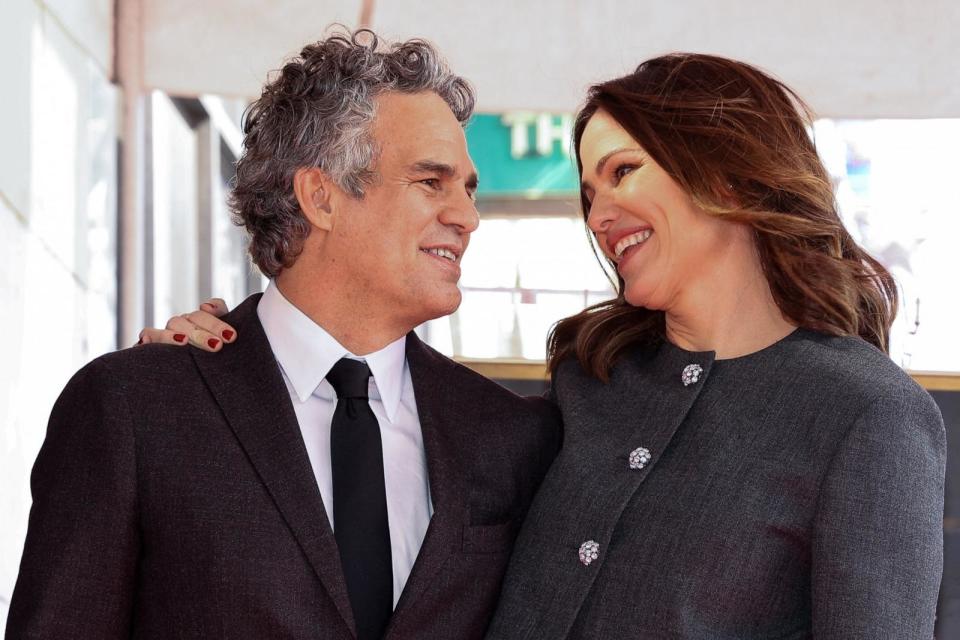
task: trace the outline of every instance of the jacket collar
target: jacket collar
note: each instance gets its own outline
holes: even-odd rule
[[[370,390],[381,398],[388,421],[394,422],[401,400],[404,378],[405,354],[405,336],[375,352],[360,356],[351,353],[324,329],[284,297],[275,282],[271,281],[257,305],[257,314],[274,355],[290,382],[299,400],[304,403],[322,384],[330,397],[335,397],[333,390],[323,382],[328,372],[341,358],[350,357],[365,360],[373,375],[374,385]]]
[[[233,346],[218,353],[191,350],[195,362],[230,426],[311,565],[349,628],[355,628],[340,562],[331,562],[336,546],[287,389],[256,312],[260,294],[250,297],[223,319],[235,327],[240,338]]]
[[[461,543],[463,526],[468,522],[467,483],[460,472],[453,442],[469,425],[470,417],[458,409],[448,391],[450,383],[456,379],[456,364],[424,344],[412,331],[407,337],[406,355],[410,370],[426,453],[431,495],[434,512],[417,559],[399,600],[387,636],[394,629],[401,629],[406,619],[415,615],[417,601]]]
[[[327,518],[293,408],[277,362],[257,313],[260,294],[250,297],[223,319],[237,329],[239,341],[218,353],[191,350],[195,362],[232,429],[310,563],[351,631],[355,627],[342,569],[335,553],[336,543]],[[457,365],[422,343],[411,331],[405,345],[425,447],[434,513],[418,556],[393,615],[390,628],[400,625],[417,610],[416,602],[461,543],[463,525],[468,522],[467,485],[458,468],[453,441],[469,422],[469,416],[458,413],[447,390]]]

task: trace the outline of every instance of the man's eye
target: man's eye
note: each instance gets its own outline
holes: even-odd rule
[[[439,189],[441,184],[440,180],[437,178],[429,178],[427,179],[420,180],[421,183],[426,185],[432,189]]]

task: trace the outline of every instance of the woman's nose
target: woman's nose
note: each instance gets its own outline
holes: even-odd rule
[[[590,207],[586,222],[588,227],[595,233],[604,233],[610,226],[617,217],[616,207],[612,206],[608,199],[598,194],[594,199]]]

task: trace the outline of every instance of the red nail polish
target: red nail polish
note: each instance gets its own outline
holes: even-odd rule
[[[219,340],[218,340],[214,338],[210,338],[207,342],[208,346],[212,349],[215,349],[219,344]]]
[[[232,339],[234,335],[234,331],[228,329],[222,331],[222,337],[226,340],[228,341]]]
[[[174,341],[178,342],[179,343],[183,343],[186,339],[186,335],[184,334],[175,334],[173,337]]]

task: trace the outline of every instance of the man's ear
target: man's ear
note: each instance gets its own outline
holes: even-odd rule
[[[331,200],[334,185],[331,179],[320,169],[316,167],[302,167],[295,172],[293,183],[294,191],[303,214],[312,226],[325,231],[331,231],[333,223],[333,209],[331,205]]]

